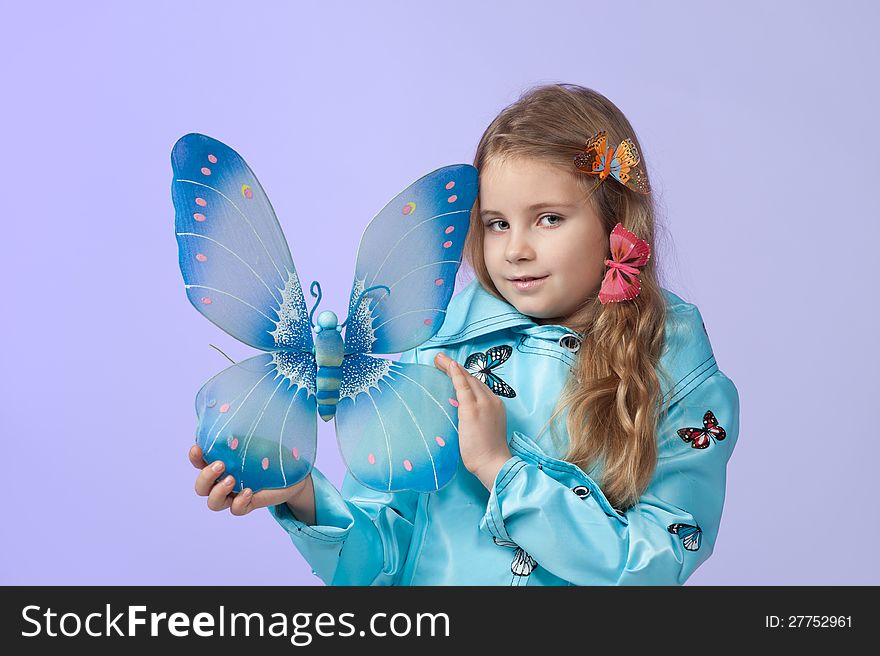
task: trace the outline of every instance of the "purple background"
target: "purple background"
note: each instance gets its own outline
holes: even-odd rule
[[[533,84],[562,81],[590,85],[615,101],[636,125],[669,234],[655,246],[670,288],[700,307],[720,365],[741,391],[741,435],[729,467],[727,502],[716,552],[690,579],[691,584],[880,584],[878,509],[873,497],[878,453],[874,397],[877,370],[875,262],[878,239],[878,182],[876,2],[610,3],[559,2],[329,3],[158,2],[140,3],[9,3],[4,6],[0,39],[2,160],[2,404],[4,498],[0,583],[14,584],[319,584],[302,558],[264,509],[243,518],[209,511],[192,489],[195,473],[185,457],[195,430],[194,394],[226,361],[207,345],[214,342],[237,360],[255,353],[207,322],[185,300],[173,228],[170,151],[177,137],[201,131],[235,147],[256,171],[277,210],[303,281],[321,280],[327,309],[345,307],[361,231],[375,212],[410,182],[441,165],[471,161],[478,137],[497,112]],[[338,485],[343,475],[332,426],[321,426],[318,465]]]

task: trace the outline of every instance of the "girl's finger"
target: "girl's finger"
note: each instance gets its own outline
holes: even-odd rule
[[[223,462],[219,460],[203,467],[195,482],[195,490],[198,496],[208,496],[212,490],[219,477],[223,474],[225,467]]]
[[[193,445],[190,449],[188,453],[189,460],[193,466],[200,470],[207,466],[207,464],[204,460],[201,448],[197,445]]]
[[[245,515],[253,509],[251,505],[253,498],[253,494],[251,488],[247,488],[240,493],[236,495],[231,504],[230,513],[239,517]]]
[[[458,363],[454,361],[449,361],[461,372],[464,381],[466,381],[474,396],[474,400],[491,400],[495,396],[484,383],[472,375]]]
[[[447,371],[451,378],[456,393],[456,397],[459,403],[474,403],[477,399],[477,395],[471,384],[470,378],[472,378],[456,361],[449,361]]]
[[[234,488],[234,477],[228,475],[215,485],[208,495],[208,508],[214,511],[221,511],[227,509],[232,504],[233,498],[229,496],[232,492]]]

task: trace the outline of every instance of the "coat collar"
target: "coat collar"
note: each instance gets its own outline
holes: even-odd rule
[[[437,334],[423,344],[421,348],[444,347],[457,344],[506,329],[535,338],[558,341],[565,335],[572,335],[582,340],[582,335],[563,326],[538,324],[505,301],[498,299],[487,291],[475,279],[450,300],[445,320]],[[667,305],[665,343],[659,362],[660,367],[670,378],[660,383],[665,395],[681,396],[718,369],[713,352],[700,312],[696,306],[683,300],[672,292],[662,289]]]
[[[543,325],[522,314],[506,301],[500,300],[484,289],[476,278],[451,299],[444,322],[437,334],[425,343],[425,347],[447,346],[474,339],[497,331],[511,329],[515,332],[543,339],[558,340],[565,335],[572,335],[582,339],[581,334],[562,326],[549,324]]]

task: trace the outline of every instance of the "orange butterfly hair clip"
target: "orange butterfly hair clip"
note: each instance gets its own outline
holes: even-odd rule
[[[646,178],[638,166],[640,162],[640,156],[637,148],[632,140],[628,138],[621,142],[616,149],[612,147],[607,147],[607,135],[606,131],[601,131],[591,138],[584,149],[574,157],[574,164],[578,171],[598,176],[597,186],[609,176],[633,190],[640,193],[646,194],[650,192],[650,188]]]

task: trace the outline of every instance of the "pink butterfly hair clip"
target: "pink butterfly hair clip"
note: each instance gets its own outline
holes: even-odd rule
[[[608,269],[603,279],[598,296],[600,301],[603,305],[608,303],[634,299],[640,292],[639,268],[646,265],[650,257],[650,247],[648,243],[624,228],[619,222],[612,231],[610,237],[610,243],[612,259],[604,260]]]

